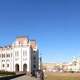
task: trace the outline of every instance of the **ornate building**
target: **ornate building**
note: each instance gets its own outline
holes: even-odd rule
[[[34,40],[29,40],[29,38],[24,36],[21,36],[17,37],[15,42],[10,45],[2,47],[0,47],[0,70],[8,71],[15,72],[23,71],[27,72],[31,72],[37,70],[39,67],[38,62],[39,64],[39,52],[36,41]]]

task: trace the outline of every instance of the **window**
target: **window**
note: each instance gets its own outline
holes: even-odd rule
[[[15,53],[15,56],[19,56],[19,52],[17,50]]]
[[[5,57],[5,54],[3,54],[3,57]]]
[[[2,60],[2,62],[5,62],[5,60]]]
[[[6,54],[6,57],[10,57],[10,54]]]
[[[36,65],[33,65],[33,68],[36,68]]]
[[[8,59],[5,61],[9,62],[11,60]]]
[[[5,54],[2,54],[2,58],[6,57],[5,56]]]
[[[11,52],[11,56],[12,58],[12,54]]]
[[[3,55],[2,53],[2,57],[3,59]]]
[[[27,51],[23,51],[23,56],[27,56]]]
[[[33,60],[33,62],[36,63],[36,57],[34,55]]]
[[[8,54],[6,54],[6,57],[8,57]]]
[[[37,57],[33,57],[34,61],[36,58]]]
[[[34,63],[36,63],[35,59],[33,62]]]
[[[36,53],[36,51],[32,51],[35,53]]]
[[[1,66],[4,67],[4,64]]]
[[[9,64],[7,64],[7,67],[9,67]]]

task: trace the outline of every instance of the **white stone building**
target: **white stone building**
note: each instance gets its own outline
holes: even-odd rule
[[[78,58],[72,58],[74,59],[70,62],[65,64],[64,67],[64,71],[66,71],[70,72],[71,71],[76,72],[80,72],[80,57]]]
[[[2,47],[0,47],[0,70],[9,71],[13,72],[17,72],[22,71],[31,72],[38,69],[39,67],[38,62],[39,64],[39,51],[37,47],[37,44],[35,40],[28,40],[30,39],[24,36],[20,36],[18,37],[17,37],[15,42],[10,45]]]

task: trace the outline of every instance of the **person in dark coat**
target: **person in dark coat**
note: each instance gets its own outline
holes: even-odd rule
[[[36,74],[37,80],[44,80],[44,75],[43,71],[39,70],[36,72]]]

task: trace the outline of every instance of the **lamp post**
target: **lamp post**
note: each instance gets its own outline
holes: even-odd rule
[[[42,57],[40,57],[40,70],[42,70]]]

